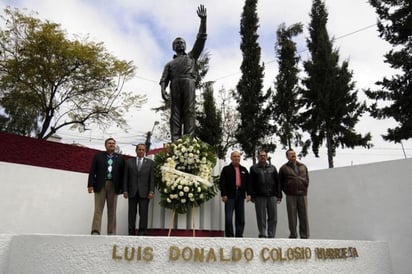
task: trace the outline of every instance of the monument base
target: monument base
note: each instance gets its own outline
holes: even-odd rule
[[[247,272],[268,273],[392,273],[391,261],[389,255],[387,242],[371,241],[277,239],[235,238],[206,237],[202,238],[189,237],[109,236],[47,235],[33,234],[35,235],[0,235],[0,273],[101,273],[105,272],[128,273],[191,273],[195,272],[210,273],[242,273]]]

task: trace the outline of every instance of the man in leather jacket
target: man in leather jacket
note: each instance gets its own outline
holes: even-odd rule
[[[299,216],[299,233],[301,238],[309,238],[309,228],[307,210],[307,195],[309,180],[307,167],[302,163],[298,162],[296,158],[296,152],[291,149],[287,150],[286,155],[288,162],[281,167],[279,171],[279,176],[283,192],[286,194],[286,201],[290,234],[289,238],[297,238],[297,219]]]
[[[252,197],[251,197],[255,204],[257,223],[259,234],[259,238],[273,238],[275,237],[277,221],[277,204],[281,202],[282,194],[277,171],[275,166],[272,165],[267,162],[267,152],[261,149],[258,153],[258,163],[254,165],[250,168],[250,186]],[[265,230],[267,225],[267,231]]]

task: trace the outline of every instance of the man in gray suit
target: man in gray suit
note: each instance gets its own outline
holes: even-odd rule
[[[136,147],[136,152],[137,156],[127,160],[125,167],[123,186],[124,191],[123,195],[125,199],[128,199],[128,225],[129,235],[136,235],[136,224],[137,206],[139,203],[139,226],[138,235],[145,235],[147,231],[148,217],[148,207],[150,199],[154,199],[154,162],[150,159],[144,157],[146,150],[145,144],[138,144]]]

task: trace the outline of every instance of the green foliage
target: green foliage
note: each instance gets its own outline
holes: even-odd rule
[[[135,68],[131,61],[118,60],[105,49],[102,43],[91,42],[86,39],[82,41],[69,39],[59,25],[48,21],[44,22],[38,19],[22,13],[16,9],[6,8],[1,18],[4,22],[0,31],[0,105],[4,108],[6,115],[0,128],[25,135],[35,135],[39,138],[47,138],[54,134],[60,129],[67,126],[83,130],[92,124],[104,128],[114,124],[121,128],[126,128],[126,122],[124,116],[131,107],[140,107],[146,100],[144,96],[122,91],[124,82],[131,79],[134,74]]]
[[[263,74],[264,66],[260,65],[261,49],[257,41],[258,37],[257,31],[258,27],[257,4],[257,0],[246,0],[243,10],[240,27],[241,41],[240,47],[243,54],[243,58],[241,66],[242,75],[237,85],[237,91],[236,98],[238,105],[237,109],[240,114],[240,122],[236,136],[237,141],[241,146],[247,157],[252,157],[253,161],[256,162],[256,154],[257,148],[263,146],[267,147],[269,151],[274,150],[275,145],[267,142],[266,138],[270,133],[270,126],[269,122],[270,114],[270,110],[266,106],[270,93],[263,94]]]
[[[214,147],[219,158],[224,158],[226,151],[223,151],[222,140],[222,136],[223,132],[222,127],[221,113],[216,108],[216,104],[213,93],[214,93],[211,83],[204,85],[203,98],[203,106],[202,111],[197,113],[197,120],[199,124],[196,129],[196,136],[200,138],[203,141]]]
[[[275,86],[275,93],[272,97],[272,118],[279,127],[274,127],[274,132],[279,138],[282,145],[288,148],[292,148],[292,145],[298,146],[302,145],[302,134],[299,132],[300,126],[299,120],[297,115],[301,107],[299,100],[298,101],[299,89],[298,84],[299,80],[298,76],[299,70],[298,65],[300,57],[297,54],[296,43],[291,39],[295,36],[303,32],[303,28],[302,24],[298,23],[287,27],[283,23],[278,27],[277,34],[277,42],[275,48],[279,65],[279,72],[276,77]]]
[[[339,55],[337,50],[333,50],[331,41],[327,32],[326,27],[327,19],[328,15],[324,3],[320,0],[314,0],[311,11],[310,36],[308,40],[308,47],[312,58],[303,64],[308,77],[302,81],[305,87],[302,91],[302,102],[306,108],[302,113],[301,117],[302,121],[302,128],[310,134],[311,142],[306,144],[312,146],[312,150],[317,157],[319,156],[319,147],[325,142],[327,149],[329,168],[333,168],[333,160],[338,146],[352,148],[359,146],[370,147],[370,142],[371,137],[369,133],[364,136],[355,132],[355,126],[366,109],[366,104],[358,102],[357,93],[354,83],[352,81],[352,74],[349,70],[347,61],[342,62],[339,66]]]
[[[196,89],[200,89],[203,88],[206,83],[203,82],[204,78],[206,75],[209,69],[210,53],[206,51],[203,51],[198,59],[197,58],[195,69],[196,77],[195,81],[195,85]]]
[[[378,29],[381,37],[393,45],[393,49],[388,52],[385,56],[385,60],[397,73],[390,77],[386,77],[375,83],[382,88],[378,90],[366,90],[365,92],[369,98],[376,101],[370,107],[370,111],[372,116],[379,119],[392,118],[399,124],[393,128],[389,128],[383,138],[390,141],[399,142],[406,140],[412,137],[412,56],[412,1],[369,0],[369,2],[375,9],[380,19],[378,22]],[[384,102],[384,104],[377,104],[380,102]]]
[[[38,110],[31,107],[27,107],[32,99],[31,96],[16,91],[10,94],[6,97],[2,98],[1,102],[2,106],[6,111],[10,115],[8,116],[1,115],[0,126],[0,130],[11,133],[24,136],[30,136],[31,132],[39,130],[38,123],[37,124]],[[21,102],[21,104],[16,104],[17,101]]]

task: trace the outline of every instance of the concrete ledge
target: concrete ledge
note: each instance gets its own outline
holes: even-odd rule
[[[0,235],[0,273],[7,273],[122,273],[194,273],[225,273],[229,272],[236,273],[254,272],[269,273],[392,273],[391,261],[389,255],[387,242],[371,241],[312,240],[291,239],[219,238],[158,237],[98,236],[46,235],[35,234],[33,235]]]
[[[14,235],[10,234],[0,234],[0,273],[6,273],[7,267],[9,260],[9,254],[11,253],[11,249],[10,246]]]
[[[224,237],[224,231],[218,230],[210,230],[198,229],[194,230],[186,229],[172,229],[170,232],[170,236],[173,237]],[[162,236],[167,237],[169,234],[169,229],[152,228],[147,230],[147,236]],[[138,231],[139,230],[137,230],[136,235]]]

